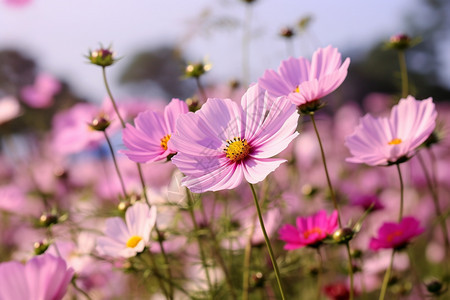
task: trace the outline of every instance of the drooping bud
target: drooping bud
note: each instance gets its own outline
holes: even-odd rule
[[[105,67],[109,66],[116,62],[116,59],[113,57],[115,56],[113,51],[109,48],[105,48],[101,47],[102,48],[93,51],[89,51],[89,53],[87,57],[89,59],[90,63],[100,66]]]
[[[428,292],[432,294],[437,296],[441,295],[447,291],[447,288],[445,288],[443,282],[437,279],[430,279],[432,280],[428,280],[425,284]]]
[[[308,27],[310,24],[312,20],[312,17],[308,15],[300,19],[298,23],[298,26],[301,31],[305,31]]]

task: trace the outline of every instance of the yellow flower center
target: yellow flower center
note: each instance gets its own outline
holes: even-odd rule
[[[167,144],[170,139],[171,135],[169,134],[168,134],[161,139],[161,143],[160,144],[163,149],[166,150],[168,149]]]
[[[402,140],[398,138],[395,138],[388,143],[390,145],[396,145],[402,143]]]
[[[133,236],[129,238],[126,244],[127,247],[129,248],[133,248],[137,246],[137,244],[143,239],[139,236]]]
[[[317,227],[314,227],[314,228],[307,230],[303,232],[304,238],[306,238],[306,239],[312,234],[317,233],[315,234],[320,234],[322,233],[322,229]]]
[[[299,87],[298,85],[294,90],[293,92],[299,93],[300,92]]]
[[[246,140],[247,139],[236,138],[236,137],[231,140],[227,140],[227,145],[224,151],[226,153],[226,157],[230,159],[232,161],[237,162],[242,160],[246,157],[247,157],[250,151],[251,147]]]

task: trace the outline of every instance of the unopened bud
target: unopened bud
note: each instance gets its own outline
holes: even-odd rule
[[[409,48],[412,46],[411,42],[411,38],[405,34],[398,34],[391,37],[388,44],[388,47],[391,48],[399,50],[404,50]]]
[[[98,65],[104,67],[112,65],[116,60],[114,58],[114,52],[112,52],[110,48],[102,48],[92,51],[90,51],[88,56],[87,57],[92,64]]]
[[[440,280],[436,279],[433,279],[425,283],[428,292],[429,292],[435,295],[440,295],[447,290],[445,289],[443,284]]]
[[[354,232],[351,228],[347,227],[346,227],[336,230],[333,234],[333,240],[338,243],[345,243],[349,241],[353,238],[354,234]]]
[[[196,97],[191,97],[193,98],[187,98],[185,102],[186,102],[187,105],[190,112],[194,112],[201,108],[198,100]]]
[[[280,32],[280,36],[284,37],[288,39],[294,36],[294,32],[292,28],[286,27],[284,28],[282,28]]]
[[[44,253],[48,248],[50,244],[49,244],[47,240],[41,240],[43,241],[35,242],[33,246],[34,248],[34,252],[36,255],[40,255]]]
[[[188,64],[185,69],[185,76],[189,78],[198,78],[204,74],[211,69],[211,64],[205,64],[201,62],[202,63],[198,63]]]
[[[105,115],[100,115],[92,120],[92,121],[89,125],[90,128],[96,131],[105,131],[109,126],[111,122],[110,121]]]
[[[264,287],[265,279],[265,277],[263,273],[261,272],[256,272],[251,275],[251,283],[252,287],[257,288],[259,288]]]
[[[55,214],[47,213],[43,213],[39,219],[39,224],[43,227],[48,227],[54,224],[57,224],[58,222],[58,216]]]

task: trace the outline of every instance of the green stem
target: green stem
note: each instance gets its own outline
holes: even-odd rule
[[[252,248],[252,238],[255,230],[256,224],[256,214],[255,216],[252,223],[252,224],[245,248],[244,253],[243,274],[243,283],[242,300],[248,300],[249,298],[249,284],[250,268],[250,264]]]
[[[387,269],[384,277],[380,294],[379,299],[380,300],[384,300],[386,294],[389,281],[392,270],[395,251],[396,250],[392,250],[392,252],[388,269]]]
[[[79,287],[78,286],[75,281],[75,279],[72,279],[71,283],[73,284],[71,285],[87,299],[89,300],[93,300],[92,299],[84,290]]]
[[[320,300],[321,292],[321,279],[323,271],[323,258],[321,254],[320,247],[318,247],[316,248],[319,261],[319,266],[317,276],[317,300]]]
[[[327,181],[332,201],[335,209],[338,213],[338,219],[339,227],[342,228],[342,223],[341,221],[339,208],[334,190],[332,186],[327,166],[326,159],[324,151],[322,142],[316,125],[314,116],[314,112],[309,113],[316,135],[319,143],[321,155],[322,160]],[[348,261],[350,282],[349,300],[353,300],[354,296],[354,290],[353,267],[351,253],[350,249],[349,242],[346,242],[346,248],[348,257]]]
[[[322,160],[324,168],[328,186],[330,193],[331,199],[333,203],[334,207],[335,210],[338,211],[338,217],[339,227],[343,228],[342,227],[342,225],[340,217],[340,213],[334,190],[332,186],[327,166],[326,159],[323,147],[319,133],[316,125],[314,116],[314,112],[309,113],[316,135],[319,143]]]
[[[399,50],[401,51],[398,51],[399,60],[401,76],[402,88],[402,98],[406,98],[408,95],[408,75],[406,62],[405,51],[403,50]]]
[[[400,185],[400,207],[399,212],[398,221],[399,223],[402,219],[403,215],[404,192],[404,185],[401,171],[400,166],[400,164],[396,164],[397,169],[399,177]]]
[[[150,259],[151,264],[148,264],[147,260],[145,259],[144,255],[140,254],[137,255],[146,266],[153,270],[154,273],[157,278],[159,285],[164,294],[167,300],[168,299],[173,299],[169,294],[161,278],[162,277],[159,272],[155,259],[152,252],[148,251],[148,256]]]
[[[114,109],[120,121],[123,130],[126,126],[124,121],[121,116],[109,86],[108,81],[106,75],[106,68],[102,66],[102,72],[104,84]],[[146,186],[143,175],[142,169],[140,163],[136,163],[141,184],[143,196],[150,209],[151,205],[147,195]],[[161,250],[161,254],[163,255],[164,261],[167,266],[167,271],[169,279],[172,280],[171,272],[168,263],[168,259],[163,246],[163,242],[158,237],[158,242],[160,246]],[[170,294],[173,299],[173,287],[174,286],[170,285]],[[160,233],[156,223],[155,226],[155,230],[159,237]]]
[[[107,131],[103,131],[105,138],[108,144],[113,161],[115,168],[117,174],[120,182],[123,194],[123,195],[126,199],[127,195],[127,194],[123,178],[120,171],[114,152],[111,142],[106,132]]]
[[[214,254],[218,262],[224,273],[227,285],[230,293],[231,299],[236,300],[236,296],[228,269],[222,255],[220,251],[220,247],[219,247],[216,235],[212,227],[213,226],[208,226],[208,230],[212,241],[213,249]],[[205,221],[207,217],[204,208],[203,204],[200,201],[200,207],[202,214],[202,215],[205,219]]]
[[[120,121],[123,128],[125,128],[125,123],[119,112],[118,108],[112,94],[111,90],[110,90],[106,75],[106,68],[104,67],[102,67],[102,72],[104,84],[107,91],[107,93],[110,99],[114,109]]]
[[[193,223],[195,234],[197,241],[201,258],[202,265],[204,270],[205,270],[206,277],[211,299],[214,299],[213,287],[212,284],[207,264],[206,260],[206,256],[203,247],[200,236],[199,235],[199,227],[194,214],[194,205],[193,201],[192,196],[189,190],[186,188],[188,204],[188,208],[190,215],[191,219]]]
[[[442,214],[439,202],[437,190],[437,186],[433,187],[433,183],[429,173],[428,172],[424,161],[422,157],[420,151],[417,155],[420,164],[425,176],[428,188],[429,189],[432,196],[433,201],[435,209],[436,216],[440,223],[443,235],[445,246],[445,251],[448,255],[449,252],[450,246],[448,235],[448,231],[446,225],[445,218],[442,217]]]
[[[257,196],[254,187],[250,182],[249,184],[251,188],[254,200],[255,205],[257,209],[257,212],[261,228],[265,239],[266,245],[268,249],[269,254],[275,273],[281,297],[284,300],[285,298],[281,282],[281,278],[277,263],[275,259],[270,241],[265,228],[263,219]]]
[[[203,100],[203,102],[206,102],[207,98],[207,96],[202,84],[201,85],[200,79],[199,77],[195,77],[196,83],[199,91],[202,96]]]

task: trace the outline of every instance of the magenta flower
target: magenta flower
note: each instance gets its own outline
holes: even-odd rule
[[[315,215],[303,218],[299,216],[296,221],[296,227],[289,224],[284,225],[279,231],[280,239],[286,242],[284,249],[288,250],[292,250],[308,246],[311,247],[316,247],[320,245],[323,240],[333,233],[338,227],[338,212],[335,210],[328,218],[325,210],[321,210],[315,214]]]
[[[420,224],[418,220],[412,217],[404,217],[400,223],[387,222],[383,224],[380,228],[378,232],[378,238],[372,238],[369,244],[369,248],[375,251],[381,249],[399,249],[405,247],[409,243],[411,239],[419,235],[424,232],[424,228],[420,227]]]
[[[375,118],[368,114],[364,116],[353,134],[347,137],[345,142],[353,157],[347,158],[346,161],[356,163],[365,163],[372,166],[381,165],[387,165],[404,162],[414,155],[416,150],[429,136],[433,131],[435,127],[435,121],[437,114],[432,98],[419,101],[409,95],[406,99],[401,99],[398,105],[393,107],[389,118]]]
[[[298,116],[295,107],[285,98],[274,99],[256,85],[248,89],[242,98],[240,106],[229,99],[208,99],[199,111],[179,116],[176,131],[172,139],[173,144],[179,153],[171,159],[174,163],[186,176],[181,183],[196,193],[236,188],[244,179],[253,184],[261,181],[270,173],[287,160],[270,158],[285,149],[292,140],[299,134],[295,132],[297,124]]]
[[[47,299],[58,300],[62,299],[73,276],[74,272],[72,268],[67,268],[66,262],[62,259],[49,254],[44,254],[30,259],[25,265],[15,261],[6,262],[0,264],[0,299],[5,300],[38,300]]]
[[[135,127],[129,124],[127,124],[123,132],[123,142],[128,149],[120,151],[126,155],[131,160],[138,163],[153,162],[165,159],[171,154],[177,153],[170,143],[171,137],[175,130],[176,121],[179,116],[188,112],[188,108],[186,103],[178,99],[173,99],[165,108],[164,114],[149,110],[139,114],[135,120]]]
[[[337,49],[329,46],[325,48],[320,48],[314,52],[311,63],[303,57],[295,58],[291,57],[281,62],[277,73],[273,70],[266,70],[263,76],[258,80],[258,84],[269,92],[272,96],[287,96],[295,105],[300,106],[318,100],[336,90],[346,78],[350,60],[348,57],[342,64],[341,55]]]

